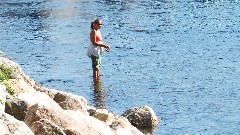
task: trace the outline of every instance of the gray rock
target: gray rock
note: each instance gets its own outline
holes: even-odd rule
[[[89,114],[87,112],[87,100],[84,98],[83,97],[71,94],[62,92],[58,92],[54,97],[53,100],[58,103],[60,107],[61,107],[65,110],[71,110],[80,111],[85,114]]]
[[[50,121],[46,119],[40,119],[40,120],[33,123],[32,123],[30,127],[34,134],[37,135],[66,135],[61,128],[56,125]]]
[[[40,120],[41,119],[47,119],[58,126],[64,131],[66,130],[69,131],[74,131],[76,135],[78,133],[82,135],[92,135],[97,134],[108,135],[112,135],[113,131],[106,125],[102,122],[90,116],[82,114],[81,112],[68,110],[64,110],[61,108],[52,108],[51,106],[47,106],[35,104],[36,105],[31,106],[28,110],[25,121],[26,124],[31,127],[31,125],[35,122]]]
[[[14,117],[6,113],[2,112],[0,112],[0,134],[3,135],[7,134],[22,135],[34,135],[33,133],[25,123],[21,121],[16,120]]]
[[[13,116],[18,120],[23,121],[25,118],[27,110],[30,106],[26,101],[16,98],[11,98],[13,99],[7,99],[5,105],[5,112]]]
[[[62,108],[52,99],[47,95],[44,93],[37,91],[27,91],[29,92],[19,93],[17,96],[17,98],[27,102],[31,106],[35,104],[42,105],[53,108],[57,108],[55,109],[57,110]]]
[[[115,131],[117,135],[144,135],[143,133],[139,131],[136,127],[132,126],[130,122],[124,117],[120,117],[122,118],[117,118],[112,120],[112,122],[113,120],[112,125],[110,125],[113,130],[114,128],[114,132]]]
[[[152,128],[156,127],[159,122],[159,121],[153,110],[149,107],[148,106],[144,106],[144,107],[133,108],[128,110],[121,115],[125,117],[126,117],[132,125],[136,126],[138,128],[148,127],[148,128],[150,127]]]

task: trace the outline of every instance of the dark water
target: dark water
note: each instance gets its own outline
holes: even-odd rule
[[[81,95],[87,98],[89,105],[102,106],[120,115],[129,108],[146,105],[151,106],[161,120],[161,122],[152,135],[166,134],[211,134],[227,135],[232,134],[236,135],[240,134],[240,68],[240,2],[236,0],[155,0],[148,1],[142,0],[36,0],[0,0],[0,50],[5,52],[4,56],[11,58],[21,66],[25,73],[41,84],[46,87]],[[101,31],[105,40],[111,47],[111,52],[104,55],[101,70],[101,83],[94,86],[92,79],[91,63],[86,53],[89,42],[90,23],[97,17],[101,18],[104,24]]]

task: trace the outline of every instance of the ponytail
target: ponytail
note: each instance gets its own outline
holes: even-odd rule
[[[91,22],[91,29],[93,29],[93,23],[95,22]]]

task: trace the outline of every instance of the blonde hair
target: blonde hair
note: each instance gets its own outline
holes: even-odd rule
[[[99,24],[100,21],[102,21],[98,18],[92,22],[91,23],[91,29],[93,29],[93,24]]]

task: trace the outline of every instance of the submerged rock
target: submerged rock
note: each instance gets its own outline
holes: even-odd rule
[[[4,54],[4,52],[0,50],[0,55],[3,54]]]

